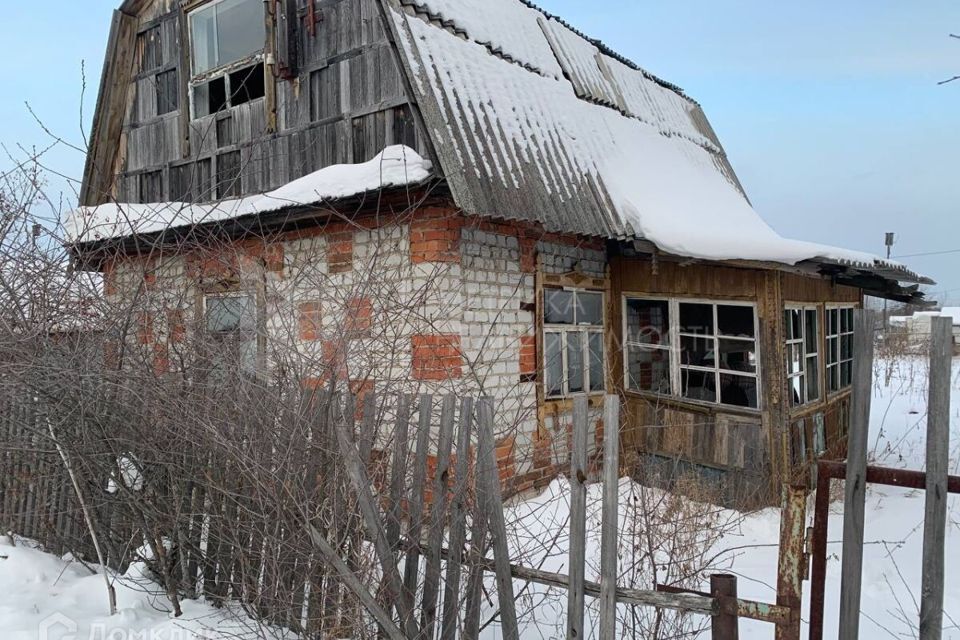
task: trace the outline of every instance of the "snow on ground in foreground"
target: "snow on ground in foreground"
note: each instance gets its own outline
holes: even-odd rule
[[[102,577],[71,563],[0,537],[0,578],[0,638],[15,640],[42,638],[39,625],[59,613],[69,625],[54,624],[46,638],[147,638],[159,640],[280,637],[275,630],[261,629],[241,615],[235,617],[200,602],[183,601],[184,616],[173,620],[162,597],[148,594],[157,588],[143,579],[141,566],[135,565],[117,585],[120,614],[109,618]],[[669,525],[694,510],[694,518],[707,518],[713,528],[728,531],[712,551],[721,555],[711,565],[738,574],[741,597],[768,602],[775,600],[779,512],[774,508],[747,516],[702,505],[686,505],[663,493],[621,480],[621,586],[651,588],[651,563],[639,562],[636,571],[623,570],[631,558],[644,558],[644,549],[655,548],[660,582],[672,582],[663,572],[667,558],[682,555],[685,543],[695,542],[696,533]],[[915,638],[918,615],[924,492],[870,486],[867,501],[861,638]],[[879,365],[871,421],[871,443],[873,464],[923,469],[927,366],[919,360],[905,360],[894,366]],[[529,566],[567,574],[569,485],[561,478],[538,497],[509,506],[506,513],[513,556]],[[524,640],[562,638],[565,634],[566,592],[515,582]],[[960,510],[960,499],[951,496],[949,504],[944,638],[960,639]],[[839,562],[842,516],[839,502],[830,520],[826,621],[826,638],[835,637],[840,589]],[[588,487],[588,579],[597,579],[600,537],[600,485]],[[955,363],[953,388],[951,473],[960,473],[960,362]],[[743,620],[741,638],[773,638],[772,626]],[[487,582],[491,600],[484,605],[484,623],[497,611],[492,579]],[[595,602],[588,598],[588,638],[596,636]],[[655,622],[651,609],[637,610],[639,627]],[[484,640],[502,638],[495,622],[482,633]],[[639,520],[645,513],[655,521],[651,527]],[[110,635],[113,629],[123,629],[128,635]],[[807,619],[809,602],[805,597],[803,617]],[[634,637],[628,629],[621,629],[621,637]],[[629,613],[621,607],[621,619]]]
[[[169,605],[157,591],[157,585],[143,576],[143,565],[136,562],[116,584],[119,613],[111,618],[103,575],[94,575],[79,563],[66,561],[30,547],[26,541],[17,540],[17,546],[11,546],[9,537],[0,535],[0,636],[5,640],[190,640],[201,638],[205,640],[267,638],[281,640],[282,635],[260,627],[241,614],[236,617],[201,602],[183,601],[183,617],[174,618],[168,613]]]
[[[871,485],[867,496],[861,628],[863,638],[916,638],[919,610],[924,504],[924,492]],[[871,417],[870,464],[924,470],[928,364],[918,359],[906,359],[896,364],[878,363]],[[747,515],[721,510],[712,514],[712,526],[728,530],[713,550],[721,555],[712,566],[739,575],[739,597],[775,603],[780,514],[778,508]],[[567,573],[567,519],[569,515],[569,486],[562,480],[553,483],[543,495],[514,506],[506,515],[515,534],[514,551],[526,550],[524,564],[562,573]],[[527,600],[518,603],[518,611],[535,606],[537,612],[523,617],[522,640],[552,639],[565,636],[566,592],[527,586]],[[952,495],[949,501],[944,638],[960,639],[960,556],[960,497]],[[829,532],[825,638],[836,636],[839,606],[842,503],[833,504]],[[620,585],[651,589],[650,574],[640,571],[635,584],[629,584],[622,565],[630,558],[631,547],[628,502],[639,493],[656,502],[659,493],[623,479],[620,488],[621,500]],[[600,535],[600,486],[588,488],[588,579],[597,579]],[[951,474],[960,473],[960,361],[954,363],[951,416]],[[741,622],[741,638],[773,638],[773,626],[746,620]],[[809,609],[809,585],[807,581],[803,608],[804,638]],[[596,623],[588,597],[587,629]],[[498,629],[484,636],[489,640],[500,638]],[[629,630],[621,629],[621,637],[633,637]],[[661,522],[662,534],[671,531]],[[808,520],[812,525],[812,499]],[[700,590],[709,590],[708,584],[700,584]],[[515,586],[518,591],[525,586],[518,581]],[[651,610],[641,610],[641,618]],[[627,610],[621,607],[621,620]]]
[[[925,492],[870,484],[867,496],[865,530],[864,571],[861,610],[861,638],[916,638],[919,615],[921,567]],[[920,359],[906,359],[894,364],[880,362],[877,368],[871,414],[870,448],[871,464],[924,471],[928,365]],[[733,571],[738,574],[741,597],[774,602],[775,595],[777,548],[773,546],[758,546],[740,551],[734,560]],[[948,502],[944,637],[960,640],[960,496],[952,495]],[[842,503],[834,503],[829,523],[825,637],[835,637],[839,612],[842,523]],[[749,516],[742,537],[728,539],[729,547],[776,544],[778,538],[779,514],[775,509]],[[954,361],[951,409],[951,475],[960,472],[960,361]],[[771,638],[769,627],[761,623],[744,622],[741,627],[745,638]],[[806,624],[809,610],[809,583],[805,583],[803,619]]]

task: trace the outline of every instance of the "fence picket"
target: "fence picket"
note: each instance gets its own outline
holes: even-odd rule
[[[924,529],[922,553],[922,581],[919,635],[920,640],[941,640],[943,626],[945,543],[947,520],[947,486],[949,470],[950,432],[950,402],[953,347],[953,323],[950,317],[938,317],[933,319],[929,382],[929,396],[926,453],[926,484]]]
[[[567,640],[577,640],[584,637],[584,619],[585,597],[584,589],[585,575],[586,517],[587,450],[588,444],[588,400],[586,396],[581,396],[574,399],[571,461],[569,482],[571,487],[569,569],[570,585],[568,591]]]
[[[367,533],[371,540],[382,569],[388,580],[389,593],[396,595],[401,592],[401,581],[391,549],[387,543],[378,507],[373,498],[367,472],[360,459],[358,449],[352,439],[354,415],[345,416],[341,414],[340,419],[335,420],[339,450],[360,509]],[[415,637],[419,632],[413,616],[413,608],[410,603],[400,597],[398,604],[403,630],[408,637]],[[429,430],[429,408],[426,420]]]
[[[428,451],[430,444],[430,429],[432,405],[432,395],[423,395],[420,400],[418,431],[414,467],[414,471],[408,503],[409,507],[409,520],[407,538],[410,543],[406,550],[404,565],[403,593],[401,601],[405,602],[408,611],[412,611],[417,590],[420,558],[419,545],[421,541],[426,483]]]
[[[867,446],[872,389],[874,338],[874,324],[868,311],[859,310],[855,312],[854,326],[855,330],[854,343],[853,384],[845,493],[839,636],[845,640],[857,640],[859,632],[863,553]]]
[[[477,483],[483,486],[483,506],[489,525],[494,554],[496,580],[500,610],[500,620],[502,635],[505,640],[519,640],[519,636],[509,552],[507,542],[499,475],[495,452],[494,417],[493,399],[484,396],[478,404],[479,413],[480,473]]]
[[[422,638],[433,640],[437,616],[437,607],[440,590],[441,564],[441,550],[443,541],[449,489],[448,484],[456,405],[456,396],[448,395],[443,398],[442,404],[439,435],[434,476],[430,514],[431,523],[428,535],[429,552],[427,553],[422,604]]]
[[[619,444],[619,413],[620,409],[619,396],[609,395],[605,397],[604,407],[603,492],[602,515],[600,623],[599,633],[600,640],[614,640],[616,636],[616,592],[618,572],[617,560],[618,554]]]
[[[450,552],[447,563],[440,639],[445,640],[454,640],[459,617],[461,566],[465,541],[467,493],[473,409],[473,404],[471,398],[464,398],[461,404],[459,430],[456,451],[455,484],[450,512],[449,539],[449,548]]]

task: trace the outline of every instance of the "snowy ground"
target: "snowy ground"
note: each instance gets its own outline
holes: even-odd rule
[[[924,492],[872,485],[868,489],[866,510],[863,590],[862,595],[861,638],[916,638],[919,613],[924,504]],[[915,358],[892,365],[880,364],[877,376],[871,414],[871,464],[920,470],[924,470],[928,365]],[[773,509],[748,517],[742,536],[729,538],[725,543],[729,548],[757,546],[739,551],[733,561],[733,571],[740,576],[740,596],[772,602],[775,596],[777,549],[774,545],[778,537],[779,513]],[[944,637],[960,640],[960,496],[952,495],[948,503]],[[829,533],[825,636],[829,638],[836,635],[840,593],[840,562],[842,527],[842,504],[833,504]],[[951,410],[951,474],[960,473],[960,361],[954,361]],[[769,627],[758,623],[742,623],[742,638],[772,638]],[[807,619],[809,586],[806,582],[803,618]]]
[[[184,602],[184,617],[173,619],[136,564],[117,584],[120,614],[109,618],[102,578],[82,566],[0,538],[0,638],[54,640],[110,639],[179,640],[231,638],[279,637],[277,630],[263,629],[241,615],[236,617],[200,602]],[[774,602],[780,513],[772,509],[748,516],[682,501],[624,480],[621,484],[622,508],[621,560],[625,566],[640,557],[637,568],[620,574],[620,584],[648,589],[653,570],[662,583],[678,577],[684,566],[669,568],[666,560],[698,550],[690,559],[690,567],[706,562],[739,575],[740,597]],[[872,486],[868,492],[861,638],[914,638],[918,615],[924,493]],[[879,367],[873,407],[871,437],[873,464],[923,469],[927,366],[919,360],[907,360],[894,367]],[[550,571],[567,572],[568,485],[562,479],[551,485],[543,495],[509,507],[507,517],[513,536],[514,553],[522,555],[524,563]],[[562,638],[565,634],[565,593],[517,583],[524,640]],[[960,638],[960,498],[951,497],[948,531],[945,638]],[[835,503],[830,525],[827,595],[827,638],[835,634],[839,597],[840,505]],[[596,579],[600,534],[600,486],[590,487],[588,523],[588,578]],[[960,473],[960,365],[957,361],[954,372],[952,415],[952,473]],[[664,623],[651,610],[638,611],[636,618],[624,607],[621,616],[630,623],[623,636]],[[741,638],[773,638],[772,627],[761,623],[742,622]],[[495,621],[482,633],[485,640],[501,637]],[[495,615],[496,606],[486,607],[484,622]],[[706,523],[706,527],[672,524],[685,521]],[[643,514],[655,513],[654,519],[643,521]],[[642,557],[656,557],[656,563],[643,562]],[[705,540],[713,540],[712,548],[702,548]]]

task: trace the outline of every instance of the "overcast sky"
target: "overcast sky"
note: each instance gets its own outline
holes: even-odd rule
[[[783,235],[882,253],[884,232],[898,232],[896,255],[958,250],[944,255],[904,258],[911,266],[936,278],[940,296],[960,303],[960,82],[937,87],[937,82],[960,73],[960,41],[947,36],[960,31],[960,3],[955,0],[859,0],[841,3],[812,0],[802,3],[775,3],[768,0],[715,1],[700,0],[541,0],[541,5],[656,74],[680,86],[703,105],[756,209]],[[52,132],[82,146],[81,105],[85,125],[91,118],[112,11],[119,0],[61,0],[50,3],[5,2],[6,18],[0,25],[0,37],[8,54],[0,67],[0,142],[16,156],[16,145],[43,148],[51,142],[24,106],[26,100]],[[46,162],[57,172],[79,179],[82,169],[82,154],[62,148],[51,151]],[[81,103],[81,63],[86,64],[87,96]],[[64,189],[65,181],[53,178],[54,189]],[[76,198],[68,190],[64,199],[68,204]],[[0,168],[11,165],[5,153]]]

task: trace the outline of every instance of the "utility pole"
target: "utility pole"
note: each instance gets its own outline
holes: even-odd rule
[[[888,261],[891,259],[892,251],[896,237],[894,232],[888,232],[885,237],[886,253],[886,257]],[[889,329],[888,301],[885,297],[884,302],[883,325],[885,334]]]

